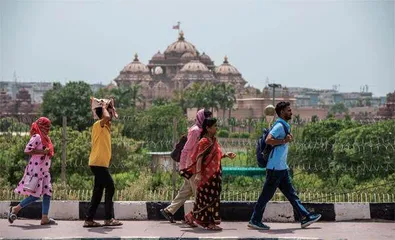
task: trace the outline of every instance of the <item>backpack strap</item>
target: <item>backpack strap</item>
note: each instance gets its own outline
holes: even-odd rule
[[[284,124],[286,123],[284,123],[280,121],[281,122],[277,122],[279,123],[283,126],[285,133],[286,136],[291,133],[288,131],[288,127]]]

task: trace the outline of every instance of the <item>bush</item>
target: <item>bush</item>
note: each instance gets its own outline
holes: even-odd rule
[[[244,132],[240,134],[240,138],[249,138],[250,136],[251,135],[247,132]]]
[[[218,133],[218,137],[228,138],[229,136],[229,131],[225,130],[220,130]]]
[[[230,138],[240,138],[240,134],[236,132],[232,132],[234,133],[230,133]]]

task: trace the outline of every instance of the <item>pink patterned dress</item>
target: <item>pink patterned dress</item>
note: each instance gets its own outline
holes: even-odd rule
[[[45,194],[51,196],[52,194],[51,176],[49,170],[50,170],[51,160],[49,155],[44,155],[36,154],[31,156],[29,162],[25,169],[24,174],[16,189],[13,192],[24,195],[31,195],[35,197],[41,197]],[[46,147],[42,143],[41,138],[39,134],[34,134],[31,138],[29,142],[26,146],[24,152],[26,153],[30,152],[35,149],[40,150],[44,150]],[[33,192],[23,190],[24,184],[24,180],[26,176],[30,176],[32,175],[38,177],[38,184],[36,190]]]

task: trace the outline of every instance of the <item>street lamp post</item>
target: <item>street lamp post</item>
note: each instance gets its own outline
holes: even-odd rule
[[[273,84],[269,84],[267,85],[273,89],[272,101],[272,105],[275,106],[275,89],[277,88],[281,88],[281,84],[271,83]]]

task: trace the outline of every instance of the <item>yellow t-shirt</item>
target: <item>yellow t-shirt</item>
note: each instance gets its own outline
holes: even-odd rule
[[[100,119],[93,124],[91,138],[91,143],[92,147],[89,159],[89,166],[94,166],[109,167],[111,156],[111,141],[110,128],[106,123],[102,128],[100,124]]]

